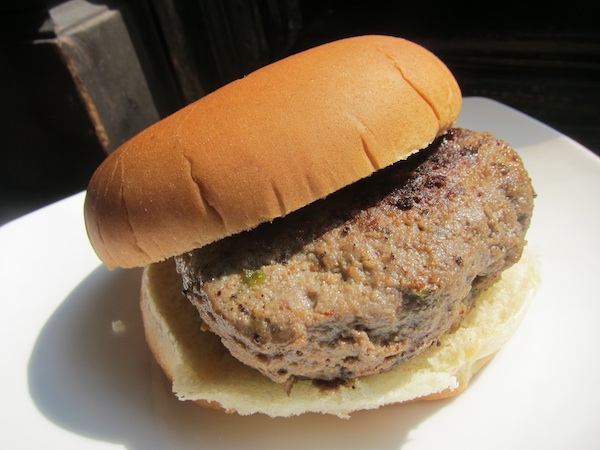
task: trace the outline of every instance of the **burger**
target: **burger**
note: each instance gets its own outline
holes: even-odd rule
[[[458,84],[446,66],[427,49],[398,37],[369,35],[339,40],[287,57],[220,88],[141,132],[107,157],[91,178],[84,205],[88,236],[99,258],[110,268],[144,267],[141,285],[141,311],[148,345],[179,398],[228,412],[286,417],[311,412],[347,417],[354,411],[417,400],[444,398],[462,392],[474,374],[505,344],[520,323],[536,285],[535,267],[524,240],[533,212],[534,188],[519,156],[508,144],[488,133],[454,128],[463,101]]]

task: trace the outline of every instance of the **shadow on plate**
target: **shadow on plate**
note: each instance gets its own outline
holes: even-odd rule
[[[40,333],[29,362],[29,385],[32,398],[41,412],[56,425],[77,434],[101,441],[124,445],[128,449],[142,450],[167,448],[177,450],[204,448],[284,449],[303,448],[357,449],[362,448],[395,449],[410,439],[410,432],[452,400],[385,407],[378,410],[355,413],[349,421],[329,416],[311,414],[287,419],[274,419],[259,415],[244,417],[203,409],[191,403],[178,401],[170,392],[170,386],[152,357],[145,343],[138,303],[141,270],[117,270],[110,272],[101,266],[86,278],[62,303],[48,321]]]

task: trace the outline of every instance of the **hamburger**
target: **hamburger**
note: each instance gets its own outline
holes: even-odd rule
[[[524,252],[535,192],[520,157],[507,143],[488,133],[454,128],[463,101],[458,84],[446,66],[433,53],[405,39],[387,36],[362,36],[332,42],[283,59],[223,87],[146,129],[107,157],[90,180],[84,208],[88,237],[99,258],[110,268],[144,267],[141,288],[141,309],[147,343],[180,399],[240,414],[263,413],[274,417],[316,412],[347,417],[353,411],[416,400],[444,398],[461,392],[475,373],[502,347],[519,325],[535,287],[535,266]]]

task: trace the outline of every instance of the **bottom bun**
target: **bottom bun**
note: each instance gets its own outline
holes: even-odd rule
[[[227,412],[245,415],[261,413],[274,417],[287,417],[310,412],[330,414],[345,418],[353,411],[378,408],[385,405],[421,400],[439,399],[453,396],[464,390],[473,376],[509,339],[522,321],[538,283],[533,256],[527,250],[520,262],[504,272],[501,280],[492,287],[481,294],[472,310],[466,317],[458,330],[441,338],[439,344],[388,372],[348,381],[334,386],[308,380],[299,380],[289,389],[273,382],[258,372],[235,359],[221,343],[218,337],[204,328],[195,308],[181,293],[181,281],[172,260],[147,266],[143,273],[141,306],[146,338],[152,352],[160,365],[173,384],[173,390],[179,399],[192,401]]]

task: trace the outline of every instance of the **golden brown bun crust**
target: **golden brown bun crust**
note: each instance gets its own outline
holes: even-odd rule
[[[538,285],[537,260],[530,248],[526,246],[525,252],[519,262],[503,273],[502,279],[479,296],[474,307],[456,332],[441,337],[439,346],[434,346],[416,357],[385,373],[360,378],[335,388],[326,388],[308,380],[296,381],[288,395],[283,385],[274,382],[235,359],[212,332],[202,330],[202,323],[195,308],[181,293],[182,285],[172,259],[145,267],[142,280],[141,305],[144,327],[149,347],[165,373],[172,380],[174,393],[181,399],[193,401],[203,406],[244,415],[260,413],[275,417],[286,417],[310,412],[336,415],[346,419],[353,411],[378,408],[385,405],[424,400],[435,400],[457,395],[465,389],[474,375],[500,350],[519,326]]]
[[[453,125],[459,114],[462,102],[461,93],[453,76],[440,60],[424,48],[403,39],[386,36],[363,36],[338,41],[306,51],[265,67],[210,94],[142,132],[108,157],[95,173],[89,185],[85,206],[85,215],[89,238],[99,257],[109,267],[135,267],[162,260],[285,215],[354,182],[423,148]]]

